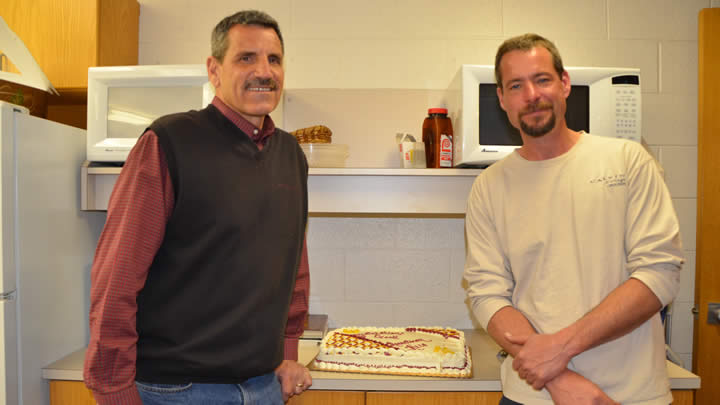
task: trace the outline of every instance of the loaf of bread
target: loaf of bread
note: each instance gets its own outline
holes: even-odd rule
[[[298,143],[331,143],[332,131],[327,127],[323,125],[316,125],[309,127],[303,128],[290,132],[297,139]]]

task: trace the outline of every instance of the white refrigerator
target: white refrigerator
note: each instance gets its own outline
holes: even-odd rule
[[[89,273],[94,251],[104,220],[104,213],[80,211],[80,167],[86,156],[86,131],[29,115],[28,109],[0,101],[0,405],[11,404],[33,405],[49,403],[48,382],[42,379],[41,368],[86,345],[89,337],[88,320],[90,278]]]

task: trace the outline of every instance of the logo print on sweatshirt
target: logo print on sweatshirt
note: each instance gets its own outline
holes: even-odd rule
[[[623,173],[619,174],[600,176],[590,180],[590,184],[603,184],[609,188],[620,186],[626,186],[626,175]]]

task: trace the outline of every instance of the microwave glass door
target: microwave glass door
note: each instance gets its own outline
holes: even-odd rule
[[[196,87],[190,86],[144,87],[108,87],[107,138],[120,138],[137,139],[155,119],[166,114],[182,112],[192,109],[198,110],[203,108],[203,93]]]
[[[496,92],[496,85],[492,83],[480,83],[479,88],[479,145],[493,145],[516,146],[522,145],[522,140],[519,131],[510,124],[505,111],[501,107]],[[567,100],[566,123],[571,130],[589,132],[589,86],[583,85],[572,85],[570,94]]]

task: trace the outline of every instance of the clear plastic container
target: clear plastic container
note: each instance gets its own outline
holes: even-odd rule
[[[322,167],[326,168],[333,167],[345,167],[345,162],[349,154],[348,149],[349,151],[348,145],[340,144],[306,143],[300,144],[300,145],[306,156],[308,161],[309,167]]]

